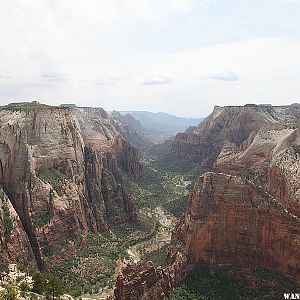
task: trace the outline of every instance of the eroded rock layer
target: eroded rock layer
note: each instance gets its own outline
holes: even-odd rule
[[[267,190],[275,197],[289,210],[300,217],[300,161],[299,157],[300,137],[299,131],[300,109],[297,105],[277,107],[267,106],[247,105],[242,107],[216,107],[211,115],[191,133],[178,134],[173,145],[173,151],[180,155],[184,155],[198,162],[203,166],[220,172],[242,176],[250,179]]]
[[[49,254],[54,246],[58,245],[80,234],[85,234],[89,231],[100,231],[107,230],[108,226],[128,220],[136,220],[136,213],[130,197],[122,187],[123,174],[134,177],[139,177],[143,169],[139,163],[137,151],[126,142],[115,128],[104,110],[95,108],[69,109],[51,108],[47,109],[17,110],[0,110],[0,181],[6,194],[21,222],[34,254],[39,268],[44,268],[43,256]]]
[[[278,271],[300,284],[300,133],[299,129],[300,109],[299,105],[277,107],[267,106],[247,105],[243,107],[215,107],[214,111],[199,126],[177,136],[173,144],[173,151],[198,162],[201,166],[215,171],[200,176],[191,195],[186,214],[178,223],[173,233],[172,240],[169,250],[169,265],[164,270],[156,269],[148,264],[120,277],[117,283],[116,294],[121,299],[136,299],[129,292],[129,287],[140,291],[142,299],[162,299],[174,289],[197,264],[204,263],[213,268],[226,267],[254,269],[262,267]],[[149,274],[155,274],[156,281],[148,279]],[[158,294],[153,293],[152,290],[159,290]]]
[[[300,283],[300,221],[298,217],[290,213],[274,198],[260,187],[247,180],[235,176],[216,173],[206,173],[198,179],[189,202],[187,213],[175,229],[174,238],[183,241],[189,256],[189,263],[195,264],[200,261],[206,262],[212,265],[229,265],[251,267],[264,267],[279,271]]]

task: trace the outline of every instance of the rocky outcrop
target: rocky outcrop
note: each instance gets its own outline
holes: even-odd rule
[[[48,108],[44,109],[14,110],[0,110],[0,181],[20,220],[28,238],[37,263],[41,270],[44,266],[43,257],[51,253],[53,247],[60,245],[79,234],[85,235],[89,230],[93,232],[107,230],[108,226],[130,220],[136,220],[136,212],[130,197],[122,187],[125,174],[134,177],[140,176],[142,168],[138,161],[138,152],[125,141],[114,127],[104,110],[95,108],[70,109],[66,108]]]
[[[300,108],[292,106],[278,107],[249,105],[243,106],[232,106],[222,107],[216,106],[211,114],[192,132],[180,133],[177,135],[173,144],[173,152],[185,156],[198,162],[204,167],[211,168],[216,159],[220,153],[225,140],[238,146],[242,145],[246,140],[251,139],[259,129],[267,125],[281,124],[283,128],[294,127],[298,122],[300,115]]]
[[[117,278],[116,286],[114,293],[110,300],[135,300],[139,299],[146,300],[163,300],[178,286],[191,270],[190,266],[187,265],[187,258],[186,253],[183,248],[178,249],[174,246],[172,250],[170,250],[168,259],[170,264],[165,268],[154,266],[152,262],[142,263],[135,265],[130,265],[124,268],[121,273]]]
[[[116,129],[120,132],[124,139],[128,141],[135,147],[140,150],[144,152],[148,150],[151,145],[152,147],[154,143],[151,140],[151,136],[150,132],[141,125],[140,121],[136,120],[132,115],[128,114],[122,114],[116,111],[112,111],[110,114],[110,117]]]
[[[300,135],[299,127],[291,126],[288,128],[282,128],[281,125],[271,126],[267,126],[261,129],[252,137],[244,142],[240,147],[225,140],[222,150],[214,164],[214,168],[216,171],[243,176],[251,180],[262,187],[270,193],[277,199],[290,211],[300,217],[300,187],[299,180],[300,164],[299,155]]]
[[[0,192],[0,254],[0,266],[3,266],[3,263],[8,261],[21,264],[26,266],[29,262],[34,265],[34,257],[30,245],[29,241],[25,233],[18,215],[12,205],[7,196],[1,187]]]
[[[256,268],[261,266],[279,271],[300,283],[300,219],[286,210],[278,201],[260,187],[256,186],[250,181],[235,176],[215,173],[206,173],[198,179],[188,205],[187,213],[177,226],[173,238],[178,239],[183,243],[189,258],[189,264],[194,265],[199,262],[205,262],[211,265],[224,266],[228,265],[250,267]]]

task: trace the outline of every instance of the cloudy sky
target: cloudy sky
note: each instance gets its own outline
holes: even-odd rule
[[[53,104],[66,103],[89,106],[100,106],[106,109],[164,111],[183,116],[203,116],[209,113],[214,105],[233,105],[251,103],[289,104],[300,101],[300,0],[112,0],[0,0],[0,104],[16,101],[36,100]]]

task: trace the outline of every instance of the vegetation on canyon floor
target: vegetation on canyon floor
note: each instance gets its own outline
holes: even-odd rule
[[[193,185],[195,166],[191,163],[187,166],[187,162],[183,160],[178,160],[175,165],[173,159],[166,161],[169,145],[163,145],[159,149],[157,145],[153,153],[143,154],[142,160],[144,164],[145,175],[139,179],[125,183],[125,187],[134,195],[134,201],[139,210],[139,223],[127,223],[115,226],[106,232],[89,235],[86,240],[80,235],[75,240],[60,246],[53,250],[48,259],[51,266],[50,271],[60,277],[68,287],[68,292],[76,296],[99,292],[105,287],[113,286],[115,279],[113,275],[116,267],[116,261],[121,258],[129,261],[128,249],[135,246],[141,261],[152,260],[156,266],[166,264],[167,245],[166,241],[157,241],[155,234],[160,234],[167,230],[155,217],[155,208],[166,205],[166,209],[179,216],[184,212],[187,200],[187,194]],[[39,174],[40,178],[55,185],[60,183],[63,177],[50,170]],[[66,259],[56,260],[55,256],[61,256],[65,252]],[[72,247],[79,250],[72,252]],[[181,172],[184,165],[187,169]]]
[[[167,142],[153,146],[148,152],[143,154],[141,158],[144,166],[144,176],[137,181],[134,186],[131,182],[130,190],[136,197],[136,205],[140,208],[147,207],[154,208],[158,206],[164,206],[169,211],[179,217],[185,210],[188,192],[192,190],[197,176],[198,176],[205,171],[196,164],[186,159],[176,157],[171,151],[171,145],[169,141]]]
[[[116,262],[119,258],[128,259],[127,249],[130,245],[138,242],[139,240],[147,238],[153,234],[153,221],[144,215],[139,215],[139,222],[135,223],[129,223],[123,224],[113,227],[110,231],[96,234],[90,234],[85,241],[83,237],[79,237],[70,244],[64,246],[63,249],[57,249],[57,251],[52,253],[52,257],[49,257],[49,263],[52,265],[50,271],[60,277],[68,287],[69,293],[78,296],[82,294],[99,292],[104,287],[113,285],[114,281],[113,275],[115,271]],[[54,256],[58,253],[65,253],[68,259],[56,260]],[[70,251],[72,247],[81,249],[70,255]]]

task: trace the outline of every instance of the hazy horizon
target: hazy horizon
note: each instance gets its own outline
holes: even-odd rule
[[[59,1],[47,0],[38,1],[30,0],[20,1],[12,0],[0,2],[0,35],[2,40],[0,74],[0,106],[10,102],[35,100],[55,105],[62,103],[74,103],[80,106],[99,106],[107,110],[164,112],[185,117],[202,117],[208,115],[215,105],[243,105],[248,103],[282,105],[300,102],[300,17],[300,0],[237,1],[213,0],[129,0],[125,2],[114,0]]]

